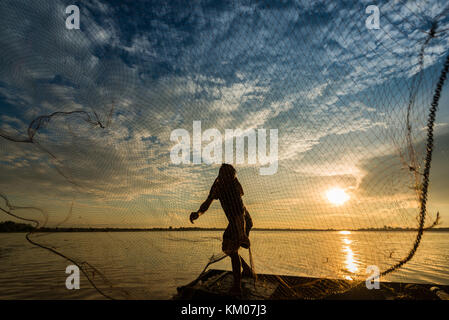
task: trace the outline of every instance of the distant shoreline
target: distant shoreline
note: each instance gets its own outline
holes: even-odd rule
[[[35,231],[38,232],[46,232],[50,233],[55,232],[141,232],[164,231],[170,232],[173,231],[224,231],[226,228],[212,228],[190,227],[185,227],[153,228],[97,228],[75,227],[57,227],[53,228],[47,227],[43,227],[36,230],[29,224],[17,223],[10,221],[0,222],[0,233],[19,233]],[[394,232],[417,231],[415,228],[399,228],[388,227],[384,228],[371,228],[349,229],[319,229],[297,228],[253,228],[251,231],[299,232],[322,231],[329,231],[333,232],[346,231],[370,231],[374,232],[378,231],[387,232]],[[449,228],[433,228],[431,229],[427,229],[426,232],[448,232]]]

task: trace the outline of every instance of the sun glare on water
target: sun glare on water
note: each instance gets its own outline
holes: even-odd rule
[[[346,201],[348,201],[350,197],[349,196],[343,189],[339,188],[331,188],[333,189],[329,189],[326,193],[326,196],[329,202],[337,206],[343,205]]]

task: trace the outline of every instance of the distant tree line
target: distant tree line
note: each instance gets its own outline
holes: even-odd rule
[[[174,227],[170,226],[167,228],[108,228],[68,227],[43,227],[38,229],[39,232],[127,232],[150,231],[223,231],[225,228],[211,228],[189,227]],[[34,227],[28,224],[18,223],[11,221],[4,222],[0,222],[0,233],[11,232],[30,232],[34,230]],[[343,231],[339,229],[310,229],[302,228],[304,229],[296,228],[253,228],[254,231]],[[411,228],[404,228],[385,226],[382,228],[371,228],[349,229],[343,229],[349,231],[414,231],[417,229]],[[427,231],[449,231],[449,228],[431,228]]]
[[[21,223],[16,223],[11,221],[7,221],[5,222],[1,222],[0,225],[0,232],[29,232],[33,230],[34,229],[32,225]]]

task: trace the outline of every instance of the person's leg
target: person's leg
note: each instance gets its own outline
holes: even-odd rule
[[[241,255],[240,257],[242,268],[242,277],[252,277],[252,272],[251,268],[246,262]]]
[[[234,282],[233,286],[230,291],[233,294],[241,294],[241,264],[240,257],[238,253],[238,251],[233,251],[233,252],[229,254],[231,258],[232,268],[233,272]]]

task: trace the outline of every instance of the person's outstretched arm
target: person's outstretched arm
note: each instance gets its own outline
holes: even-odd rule
[[[208,210],[210,206],[214,199],[216,199],[216,185],[217,179],[216,179],[211,189],[208,197],[201,205],[198,211],[196,212],[192,212],[190,215],[190,220],[193,225],[193,221],[197,219]]]

